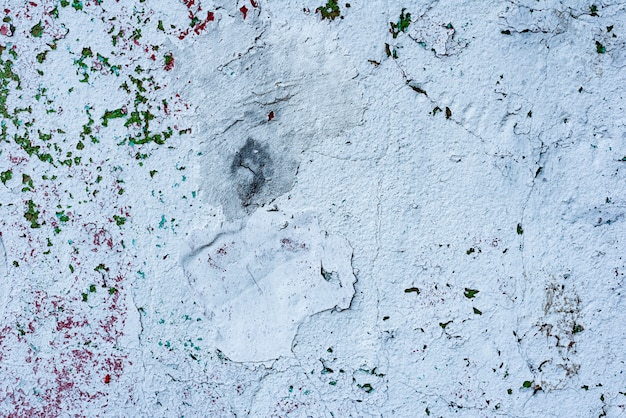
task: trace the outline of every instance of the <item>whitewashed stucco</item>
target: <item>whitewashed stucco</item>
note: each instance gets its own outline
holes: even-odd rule
[[[618,1],[356,1],[337,3],[339,12],[327,17],[333,2],[250,0],[236,2],[36,0],[32,2],[5,1],[1,26],[0,149],[0,416],[255,417],[626,417],[626,307],[624,295],[626,217],[626,117],[626,4]]]

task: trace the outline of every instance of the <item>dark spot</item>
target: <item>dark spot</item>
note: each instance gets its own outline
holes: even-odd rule
[[[237,185],[237,191],[243,207],[253,205],[255,197],[262,189],[266,183],[267,179],[271,177],[272,173],[272,161],[269,153],[267,147],[249,138],[246,143],[235,155],[231,164],[231,173],[235,178]]]

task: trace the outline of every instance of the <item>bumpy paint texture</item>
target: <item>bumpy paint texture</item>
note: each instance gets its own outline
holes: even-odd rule
[[[626,323],[624,240],[626,236],[626,130],[624,112],[626,89],[626,7],[619,1],[592,2],[547,0],[416,2],[362,1],[38,0],[3,2],[0,18],[0,416],[422,417],[618,417],[626,415]]]

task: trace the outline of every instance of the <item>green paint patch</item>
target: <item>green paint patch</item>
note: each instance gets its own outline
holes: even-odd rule
[[[317,8],[316,12],[320,12],[322,20],[327,19],[331,21],[340,16],[340,9],[338,5],[336,0],[328,0],[326,4]]]
[[[25,187],[22,188],[22,192],[34,191],[34,187],[32,177],[26,174],[22,174],[22,183]]]
[[[35,210],[37,209],[36,204],[31,200],[30,200],[26,202],[27,204],[27,210],[24,214],[25,219],[31,223],[31,228],[40,228],[42,224],[38,223],[39,211]]]
[[[43,141],[47,141],[51,139],[52,137],[52,133],[43,133],[39,130],[38,129],[39,139]]]
[[[596,50],[598,54],[604,54],[606,52],[606,48],[600,42],[596,41]]]
[[[113,217],[115,221],[117,226],[122,226],[126,222],[126,218],[125,217],[117,216],[119,215],[114,215]]]
[[[169,54],[164,55],[164,58],[166,69],[173,67],[174,62],[174,58],[172,53],[167,53]]]
[[[406,32],[411,22],[411,13],[405,13],[406,8],[403,8],[400,15],[397,23],[390,22],[390,27],[391,25],[390,32],[395,40],[400,32]]]
[[[522,235],[524,231],[523,230],[522,226],[519,222],[517,225],[516,231],[518,235]]]
[[[481,315],[482,315],[482,311],[481,311],[478,309],[474,307],[473,310],[474,314]]]
[[[25,133],[26,136],[22,137],[15,134],[14,139],[15,143],[19,145],[29,156],[35,155],[39,155],[40,146],[35,146],[28,137],[28,133]]]
[[[37,62],[41,64],[42,63],[44,62],[47,56],[47,53],[50,51],[43,51],[45,52],[38,53],[36,56]]]
[[[136,28],[131,35],[130,39],[134,41],[138,41],[142,36],[141,31],[141,29]]]
[[[79,135],[82,141],[86,141],[88,138],[93,143],[99,143],[99,140],[93,135],[93,131],[92,127],[95,122],[91,114],[92,107],[86,105],[85,112],[88,117],[88,122],[83,125],[83,130]]]
[[[56,216],[61,222],[65,222],[69,221],[69,216],[66,215],[64,211],[60,211],[62,212],[56,212]]]
[[[524,381],[522,385],[523,388],[530,388],[532,385],[532,381]]]
[[[33,37],[41,37],[43,33],[43,28],[42,23],[40,20],[38,23],[31,28],[30,33]]]
[[[474,298],[477,293],[479,293],[479,290],[473,289],[465,288],[464,295],[467,298]]]
[[[0,182],[1,180],[3,184],[6,185],[6,182],[12,179],[12,172],[11,170],[7,170],[5,171],[0,173]]]
[[[108,122],[110,119],[123,118],[127,115],[127,111],[123,108],[119,108],[111,111],[107,110],[105,111],[103,116],[102,119],[102,126],[107,127],[108,127]]]

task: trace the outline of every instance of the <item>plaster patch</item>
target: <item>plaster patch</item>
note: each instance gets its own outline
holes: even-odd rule
[[[291,355],[291,344],[301,322],[313,314],[332,309],[343,310],[349,308],[354,292],[355,277],[351,266],[352,250],[346,240],[321,230],[316,216],[310,212],[290,214],[273,211],[257,210],[243,225],[222,228],[203,242],[194,242],[193,248],[181,259],[190,284],[200,296],[217,332],[216,345],[230,360],[244,362],[263,361]]]
[[[542,10],[520,5],[512,5],[506,8],[504,12],[500,14],[500,17],[505,20],[509,28],[516,32],[523,33],[529,32],[534,33],[546,33],[559,34],[564,32],[568,26],[571,11],[567,9],[551,8],[547,8]]]
[[[227,219],[231,220],[245,217],[258,207],[270,204],[276,198],[292,188],[303,151],[339,136],[362,123],[365,106],[359,73],[337,40],[328,36],[323,26],[312,20],[298,26],[285,26],[277,30],[257,21],[259,33],[237,34],[242,37],[241,44],[248,46],[240,53],[222,55],[200,67],[193,64],[205,59],[205,44],[199,44],[175,52],[179,62],[181,87],[192,97],[207,105],[199,108],[194,133],[198,139],[197,147],[203,157],[198,175],[205,180],[200,187],[200,196],[205,203],[222,208]],[[233,160],[247,152],[251,155],[254,151],[262,153],[270,164],[265,165],[263,179],[256,174],[233,168]],[[269,44],[273,53],[268,53]]]
[[[455,36],[455,30],[451,24],[439,23],[427,17],[421,17],[412,24],[409,33],[409,37],[425,48],[431,49],[437,57],[450,56],[460,54],[463,48],[467,46],[467,42],[457,40]]]

